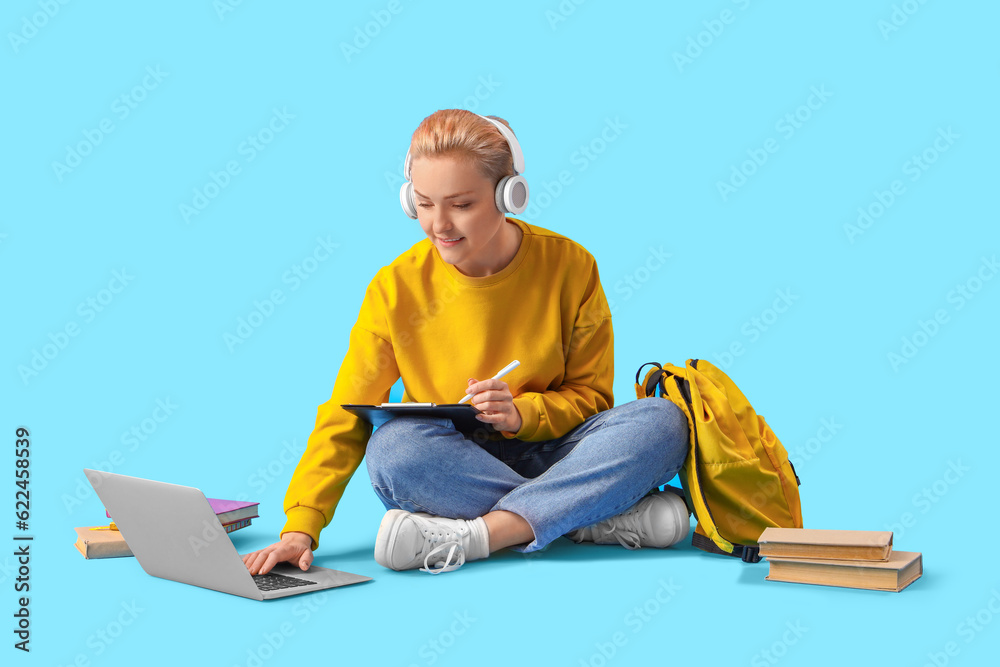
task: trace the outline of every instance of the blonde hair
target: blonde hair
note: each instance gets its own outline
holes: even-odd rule
[[[425,118],[414,132],[411,139],[410,152],[411,161],[419,157],[455,156],[471,160],[477,167],[481,174],[495,184],[505,176],[514,174],[513,160],[509,145],[496,127],[473,112],[460,109],[443,109]],[[504,119],[494,116],[488,117],[509,126]]]

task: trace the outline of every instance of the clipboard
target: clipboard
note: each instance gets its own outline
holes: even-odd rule
[[[472,433],[479,429],[485,429],[489,433],[497,433],[492,424],[479,421],[474,417],[482,411],[469,404],[411,403],[386,403],[379,405],[341,404],[342,408],[360,417],[377,428],[393,418],[401,416],[415,416],[444,417],[452,420],[456,430],[465,433]]]

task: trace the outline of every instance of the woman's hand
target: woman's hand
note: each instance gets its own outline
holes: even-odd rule
[[[480,381],[470,378],[466,393],[472,395],[471,404],[482,412],[476,418],[483,422],[492,424],[496,430],[516,433],[521,428],[522,422],[521,416],[513,402],[513,397],[507,384],[501,380],[491,379]]]
[[[277,563],[287,561],[297,566],[304,571],[308,570],[313,560],[312,546],[312,538],[304,533],[291,531],[284,533],[279,541],[263,549],[245,555],[241,558],[251,574],[267,574]]]

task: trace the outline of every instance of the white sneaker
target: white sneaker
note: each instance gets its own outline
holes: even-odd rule
[[[578,543],[591,542],[598,544],[620,544],[629,549],[638,549],[642,547],[666,548],[686,538],[690,528],[689,515],[684,501],[672,492],[655,492],[646,496],[625,512],[590,526],[578,529],[565,536]]]
[[[381,522],[376,539],[374,557],[380,565],[395,570],[419,569],[433,574],[455,570],[467,561],[485,558],[489,555],[489,533],[485,522],[481,517],[473,520],[450,519],[423,513],[413,513],[394,509],[388,511]]]

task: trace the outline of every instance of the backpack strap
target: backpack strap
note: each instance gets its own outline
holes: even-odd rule
[[[697,361],[688,360],[686,369],[675,367],[664,368],[657,362],[649,362],[641,366],[637,372],[635,385],[638,399],[659,396],[674,403],[685,414],[689,428],[689,449],[682,471],[687,492],[685,499],[689,509],[698,519],[699,525],[709,536],[705,540],[712,544],[712,553],[743,556],[742,546],[732,544],[720,534],[704,493],[700,477],[700,450],[695,412],[695,403],[700,401],[696,385],[692,393],[693,378],[689,374],[699,372],[694,365]],[[646,365],[654,366],[640,384],[640,376]]]
[[[719,548],[711,539],[699,533],[692,534],[692,545],[702,550],[710,553],[735,557],[740,558],[743,562],[750,563],[758,563],[761,559],[759,552],[759,546],[755,545],[745,545],[733,543],[733,551],[728,553]]]
[[[662,384],[662,379],[666,373],[662,368],[662,364],[655,362],[648,362],[640,366],[636,374],[635,384],[637,392],[637,398],[651,397],[656,395],[656,390],[657,386]],[[646,365],[653,366],[643,384],[640,384],[640,376]],[[665,389],[662,395],[666,394]]]
[[[663,486],[663,492],[667,492],[672,493],[680,498],[684,502],[689,518],[692,513],[691,507],[690,507],[684,491],[681,489],[668,484]]]
[[[694,512],[702,529],[708,534],[708,538],[720,553],[729,554],[735,546],[720,534],[704,493],[700,475],[700,463],[701,451],[695,413],[695,396],[692,391],[692,378],[679,376],[668,371],[667,377],[671,377],[673,381],[670,393],[664,381],[664,391],[676,397],[676,404],[684,411],[688,419],[690,434],[690,443],[689,452],[683,468],[686,472],[686,481]]]
[[[655,361],[653,362],[648,362],[639,367],[638,371],[637,371],[635,380],[636,384],[639,384],[639,379],[643,368],[648,365],[651,365],[659,369],[663,368],[661,363]]]

